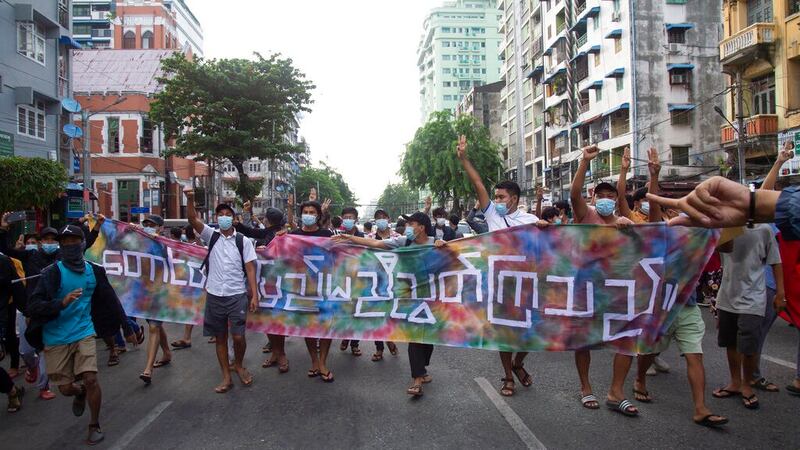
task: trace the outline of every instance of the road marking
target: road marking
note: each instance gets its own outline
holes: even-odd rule
[[[488,380],[482,377],[479,377],[474,379],[497,409],[523,442],[529,449],[542,450],[546,450],[546,448],[542,443],[526,425],[523,421],[503,399]]]
[[[776,364],[789,368],[793,370],[797,370],[797,366],[794,364],[788,361],[766,355],[761,355],[761,358]]]
[[[124,448],[128,445],[168,407],[172,404],[172,401],[165,401],[158,404],[142,419],[124,434],[111,448],[113,450],[120,450]]]

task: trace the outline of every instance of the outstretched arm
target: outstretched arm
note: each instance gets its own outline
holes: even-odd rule
[[[580,223],[588,213],[588,208],[586,202],[582,196],[582,192],[585,181],[585,175],[589,167],[590,161],[596,157],[599,153],[599,148],[595,145],[583,148],[583,156],[580,161],[577,171],[573,179],[570,192],[571,201],[576,223]]]
[[[388,250],[392,248],[382,241],[383,240],[365,238],[347,234],[342,234],[334,236],[331,238],[334,242],[341,243],[345,242],[372,248]]]
[[[536,192],[536,203],[535,214],[537,217],[541,217],[542,213],[542,202],[544,194],[544,189],[542,186],[538,186]]]
[[[648,166],[650,177],[648,187],[648,193],[656,195],[660,194],[659,183],[659,179],[661,167],[658,152],[654,147],[648,150],[649,159]],[[660,205],[655,204],[651,204],[649,210],[649,222],[661,222],[663,218],[663,213]]]
[[[190,190],[183,191],[187,197],[187,204],[186,209],[188,222],[194,229],[198,235],[202,233],[204,228],[204,224],[197,216],[195,208],[194,191],[190,189]]]
[[[619,178],[617,184],[617,205],[619,209],[620,216],[630,218],[631,212],[626,198],[627,190],[627,174],[631,165],[631,156],[630,147],[625,147],[621,161]]]
[[[489,206],[490,198],[488,193],[479,174],[467,157],[467,143],[465,135],[460,135],[457,147],[457,156],[468,177],[476,192],[481,209],[485,210]]]
[[[778,155],[776,161],[770,170],[763,182],[761,188],[763,190],[773,190],[776,182],[779,171],[783,164],[794,156],[793,148],[793,143],[791,140],[787,140],[783,150]]]

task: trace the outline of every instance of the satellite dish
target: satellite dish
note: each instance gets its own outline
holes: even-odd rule
[[[64,134],[71,138],[80,138],[83,136],[83,132],[81,128],[73,124],[66,124],[63,128]]]
[[[61,100],[62,108],[72,113],[78,113],[82,110],[79,102],[74,99],[70,98],[66,98]]]

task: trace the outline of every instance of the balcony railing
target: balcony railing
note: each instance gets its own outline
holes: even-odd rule
[[[761,44],[769,44],[774,43],[775,37],[775,23],[756,23],[744,29],[732,36],[724,40],[720,44],[720,60],[724,62],[733,58],[740,56],[745,52],[752,49]]]
[[[112,35],[112,30],[110,29],[92,29],[91,33],[92,37],[109,37],[109,39]]]
[[[778,134],[778,115],[757,115],[746,119],[745,122],[745,127],[747,136],[761,136]],[[736,132],[731,126],[723,126],[721,133],[721,144],[727,144],[736,141]]]
[[[577,5],[575,15],[578,16],[586,9],[586,2],[585,1],[584,3]]]
[[[588,39],[588,32],[577,38],[576,43],[577,47],[579,48],[586,44]]]
[[[556,34],[560,34],[566,27],[566,22],[562,22],[557,22],[556,30]]]
[[[587,102],[579,103],[578,107],[579,111],[581,114],[585,113],[589,111],[590,105],[589,101],[585,101]]]
[[[61,76],[59,76],[58,79],[58,94],[60,98],[64,98],[69,96],[69,83],[68,79]]]

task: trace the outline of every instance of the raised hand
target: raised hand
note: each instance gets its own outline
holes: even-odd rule
[[[463,160],[466,158],[467,146],[467,142],[466,137],[465,135],[461,135],[460,134],[459,139],[457,146],[457,156],[459,160]]]
[[[544,196],[544,187],[542,186],[537,186],[536,192],[536,196],[537,200],[543,200]]]
[[[630,147],[626,146],[623,152],[621,164],[621,169],[625,171],[629,170],[631,166],[631,154]]]
[[[8,228],[9,226],[7,219],[11,212],[5,212],[0,219],[0,227],[4,229]]]
[[[106,218],[103,214],[97,214],[97,219],[96,217],[97,225],[98,226],[100,226],[105,222]]]
[[[595,145],[590,145],[592,146],[584,147],[583,150],[583,159],[587,161],[587,162],[592,160],[598,156],[600,151],[599,147]]]
[[[287,208],[293,208],[295,204],[294,199],[294,195],[292,194],[288,194],[287,199]]]
[[[309,194],[308,201],[316,201],[317,199],[317,193],[316,189],[312,187],[310,190]]]
[[[651,177],[656,178],[659,176],[661,168],[661,164],[660,164],[658,151],[654,148],[650,148],[648,151],[648,161],[649,159],[648,166],[649,172]]]
[[[327,212],[331,204],[332,200],[330,199],[326,199],[322,204],[321,206],[322,210],[323,213]]]
[[[646,195],[649,201],[667,208],[672,208],[683,211],[689,216],[680,216],[670,220],[669,225],[698,226],[712,228],[724,228],[744,225],[747,221],[749,205],[749,188],[722,177],[716,176],[701,183],[689,194],[679,199],[670,199],[650,194]]]
[[[424,203],[426,210],[429,210],[431,208],[432,204],[432,198],[431,196],[427,196],[424,201]]]
[[[16,250],[20,250],[25,248],[24,239],[24,235],[21,234],[15,244],[15,248]]]
[[[791,140],[787,140],[783,150],[779,152],[778,157],[778,162],[782,164],[794,157],[794,145]]]
[[[187,198],[187,200],[193,202],[194,200],[194,196],[195,194],[193,189],[188,187],[183,191]]]

